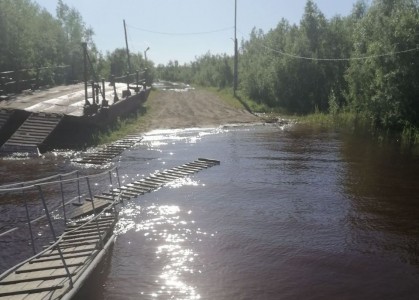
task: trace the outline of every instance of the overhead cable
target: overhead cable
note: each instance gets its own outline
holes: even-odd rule
[[[372,58],[377,58],[381,57],[394,56],[400,54],[402,54],[412,52],[419,51],[419,47],[400,51],[385,53],[386,54],[381,54],[366,56],[355,57],[345,58],[322,58],[306,57],[288,53],[275,49],[272,48],[265,45],[260,45],[264,48],[270,51],[278,53],[285,56],[297,59],[307,60],[314,61],[347,61],[360,60],[364,60]]]
[[[177,32],[179,33],[173,32],[163,32],[146,29],[133,26],[129,25],[126,25],[129,27],[133,29],[145,32],[156,34],[166,35],[179,36],[195,35],[199,35],[210,34],[220,32],[231,30],[235,27],[230,27],[217,29],[209,31],[197,32],[182,32],[184,33]]]

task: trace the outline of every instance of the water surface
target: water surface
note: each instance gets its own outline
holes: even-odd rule
[[[118,237],[109,257],[101,266],[80,296],[89,299],[415,299],[419,293],[419,206],[417,180],[419,172],[419,156],[392,143],[377,142],[372,139],[341,132],[296,126],[290,127],[257,126],[189,130],[155,131],[148,134],[141,144],[125,152],[116,163],[125,183],[165,168],[170,168],[203,157],[218,159],[222,164],[170,184],[156,191],[127,202],[122,208],[116,232]],[[51,158],[30,163],[45,165],[45,173],[76,168],[65,158]],[[0,172],[10,172],[10,163],[0,161]],[[25,172],[18,168],[15,173]]]

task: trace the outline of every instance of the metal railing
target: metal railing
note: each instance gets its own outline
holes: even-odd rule
[[[60,174],[56,174],[51,176],[33,180],[21,182],[9,183],[1,185],[0,186],[0,194],[2,190],[4,190],[9,189],[15,187],[31,186],[36,184],[38,183],[47,182],[56,178],[62,179],[62,177],[66,177],[75,174],[77,174],[78,177],[79,171],[77,170],[66,173]]]
[[[120,99],[117,95],[116,88],[116,84],[114,83],[119,82],[124,83],[128,86],[127,87],[125,91],[123,91],[122,98],[124,98],[131,95],[131,90],[133,90],[137,93],[139,93],[141,89],[145,89],[147,70],[146,68],[145,70],[140,72],[138,70],[134,73],[128,73],[124,75],[119,77],[115,77],[113,74],[111,77],[111,84],[114,88],[114,92],[115,96],[114,101],[118,101]]]
[[[21,192],[35,188],[37,190],[44,209],[45,214],[54,240],[54,243],[47,248],[37,254],[34,247],[34,255],[28,259],[16,265],[0,275],[0,280],[1,280],[20,267],[34,259],[38,258],[50,250],[57,249],[59,255],[64,267],[66,274],[69,279],[69,285],[71,289],[74,283],[69,269],[60,246],[60,242],[67,236],[95,221],[99,241],[95,247],[102,250],[104,243],[98,221],[103,214],[111,209],[115,209],[115,205],[121,201],[120,194],[112,193],[112,201],[99,214],[95,208],[93,195],[90,180],[104,175],[109,176],[110,186],[113,187],[112,172],[115,171],[119,188],[120,184],[118,169],[116,168],[97,174],[68,179],[62,179],[62,175],[54,175],[60,177],[60,180],[44,182],[40,179],[35,181],[30,181],[35,184],[17,187],[4,188],[0,189],[0,194],[2,193]],[[74,229],[65,232],[58,237],[55,231],[51,217],[42,187],[47,185],[56,184],[60,184],[61,189],[61,193],[63,193],[62,186],[64,182],[77,182],[77,186],[79,186],[81,180],[86,180],[88,191],[92,205],[93,218],[92,218]],[[25,205],[32,243],[34,246],[34,241],[31,226],[32,221],[30,220],[27,202],[25,199]],[[78,189],[79,197],[81,196],[80,189]],[[62,205],[65,205],[63,198],[62,199]],[[45,179],[49,179],[55,176],[52,176]],[[67,175],[75,172],[71,172],[66,174]],[[16,183],[19,184],[24,185],[24,183]]]
[[[59,66],[43,67],[22,69],[18,70],[0,72],[0,95],[18,94],[25,90],[31,90],[33,91],[45,85],[58,84],[62,84],[67,83],[71,69],[69,65],[61,65]]]
[[[64,226],[67,224],[67,213],[65,206],[78,200],[78,203],[81,204],[81,197],[88,195],[93,200],[91,189],[90,182],[91,179],[103,176],[109,177],[110,186],[113,186],[112,174],[115,170],[118,186],[120,186],[119,175],[117,167],[115,167],[110,170],[97,174],[85,176],[80,176],[78,171],[74,171],[66,174],[59,174],[41,179],[30,181],[4,185],[0,189],[0,194],[15,193],[21,193],[24,202],[26,219],[28,226],[31,242],[33,252],[36,253],[33,230],[32,229],[32,224],[45,218],[50,219],[50,214],[48,208],[45,210],[46,201],[43,192],[42,187],[53,185],[59,185],[60,200],[61,204],[55,207],[50,211],[55,211],[61,208],[63,209]],[[34,191],[35,189],[38,193],[38,196],[41,200],[44,207],[45,214],[32,220],[30,218],[28,202],[24,194],[28,191]],[[77,190],[77,195],[69,200],[65,201],[64,183],[76,183],[75,189]],[[4,232],[0,233],[0,237],[11,233],[19,229],[19,227],[14,227]],[[82,193],[80,185],[83,180],[86,180],[87,189],[87,193]],[[63,179],[63,177],[72,175],[76,173],[77,177],[67,179]],[[58,177],[60,180],[52,181],[47,181]],[[52,226],[50,230],[55,230]],[[93,201],[92,204],[94,206]]]

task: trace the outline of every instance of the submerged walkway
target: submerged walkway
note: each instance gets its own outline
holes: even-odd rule
[[[188,176],[207,168],[220,164],[217,160],[200,158],[192,162],[156,173],[141,180],[132,182],[123,186],[118,183],[118,187],[86,199],[86,202],[74,210],[71,217],[72,221],[68,223],[63,234],[57,238],[55,242],[45,250],[29,259],[19,264],[0,275],[0,298],[17,300],[30,299],[70,299],[75,296],[77,292],[97,265],[106,254],[110,246],[115,240],[113,229],[117,221],[118,212],[116,208],[118,203],[157,189],[171,181]],[[83,220],[79,218],[92,215],[91,219]]]
[[[115,157],[121,154],[125,150],[133,146],[138,143],[142,140],[142,136],[136,135],[128,135],[123,139],[119,140],[107,145],[105,145],[96,149],[92,152],[88,153],[80,159],[73,160],[75,162],[85,164],[103,164],[108,162]]]

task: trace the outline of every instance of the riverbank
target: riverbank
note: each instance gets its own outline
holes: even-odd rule
[[[153,90],[150,95],[142,110],[136,115],[118,122],[114,127],[107,131],[99,134],[94,138],[98,144],[107,143],[122,138],[128,134],[136,133],[136,134],[158,129],[202,128],[207,127],[215,127],[230,124],[259,123],[265,120],[247,111],[238,99],[222,97],[213,91],[201,89],[193,89],[187,91]]]

